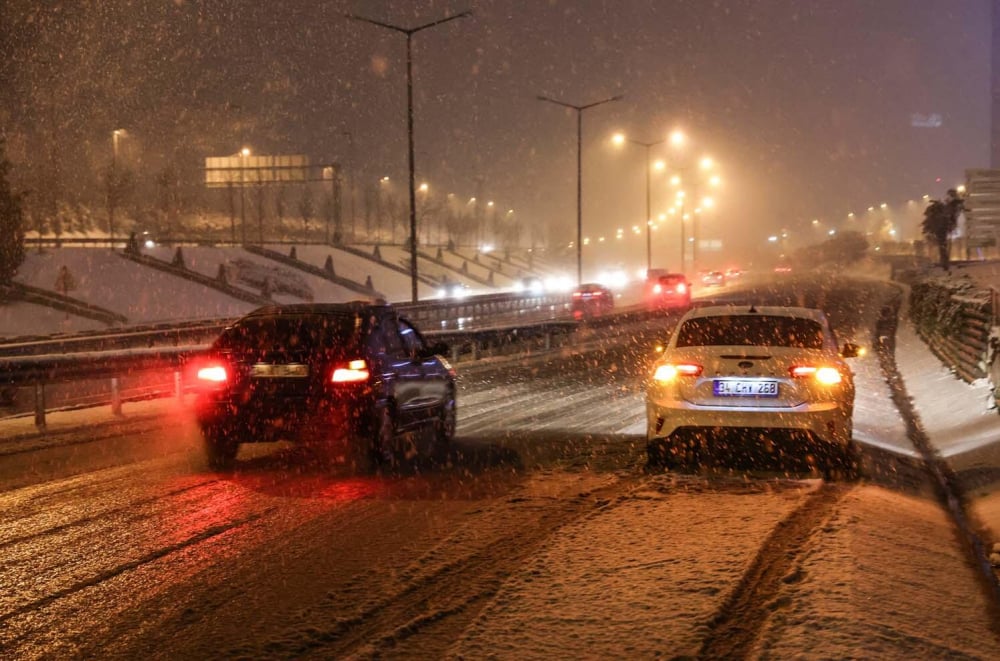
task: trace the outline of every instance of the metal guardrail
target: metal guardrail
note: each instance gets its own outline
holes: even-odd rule
[[[501,326],[516,326],[569,320],[570,297],[564,294],[552,295],[533,295],[507,293],[473,296],[461,299],[435,300],[393,305],[399,312],[426,331],[470,331]],[[117,328],[111,331],[93,331],[49,337],[24,337],[0,344],[0,357],[20,356],[88,351],[105,351],[164,346],[178,346],[211,342],[235,317]]]
[[[172,325],[157,325],[97,333],[84,333],[53,338],[31,338],[0,345],[0,389],[34,389],[35,426],[43,430],[46,425],[46,385],[110,379],[110,399],[113,412],[120,415],[122,398],[121,378],[157,371],[172,372],[175,394],[181,397],[185,387],[183,372],[187,362],[203,353],[231,319],[216,319]],[[515,348],[523,351],[526,346],[547,350],[560,338],[573,332],[579,323],[565,316],[569,297],[526,296],[513,294],[497,294],[450,301],[432,301],[395,306],[400,314],[417,322],[429,338],[448,343],[451,361],[458,362],[468,357],[474,359]]]

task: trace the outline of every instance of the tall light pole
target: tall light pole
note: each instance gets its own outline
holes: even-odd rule
[[[576,239],[577,261],[577,285],[582,284],[582,115],[583,111],[597,106],[622,99],[624,95],[619,95],[584,105],[574,105],[547,97],[539,94],[536,99],[575,110],[577,117],[577,235]]]
[[[112,132],[112,144],[113,148],[112,157],[112,161],[108,185],[109,246],[113,251],[114,247],[115,221],[115,214],[117,199],[119,192],[118,161],[119,141],[126,133],[125,129],[114,129]]]
[[[409,171],[410,240],[411,260],[411,299],[415,304],[418,300],[417,234],[414,154],[413,121],[412,49],[412,36],[418,32],[463,17],[471,16],[471,12],[467,11],[455,15],[412,28],[405,28],[359,16],[347,14],[347,18],[361,21],[401,33],[406,36],[407,98],[408,157]]]
[[[245,195],[246,177],[245,179],[246,161],[251,152],[249,148],[243,147],[239,154],[241,156],[240,165],[240,176],[241,206],[240,210],[241,216],[241,243],[245,245],[247,243],[246,230]]]
[[[686,264],[687,242],[686,229],[684,223],[684,213],[686,193],[679,190],[681,208],[680,219],[680,235],[681,239],[680,254],[681,273],[686,273]],[[699,211],[697,209],[692,215],[693,224],[692,231],[692,268],[696,269],[697,256],[698,226],[696,216]],[[699,162],[697,167],[703,171],[710,171],[714,166],[714,162],[709,156],[703,156]],[[670,142],[676,146],[682,145],[687,139],[681,131],[674,131],[670,137]],[[673,170],[686,177],[688,172],[692,169],[693,165],[682,167],[674,167]],[[678,175],[674,175],[671,179],[671,185],[680,186],[684,179]],[[709,186],[718,186],[720,180],[716,175],[709,179]],[[697,192],[697,182],[692,179],[691,184]]]
[[[345,173],[349,172],[346,177],[349,188],[350,200],[351,228],[351,244],[356,241],[355,189],[356,183],[352,168],[356,167],[354,155],[354,146],[352,133],[349,131],[342,131],[342,134],[346,136],[348,141],[348,157],[350,161],[350,165],[345,168]]]
[[[647,273],[652,268],[651,257],[651,195],[650,191],[651,169],[650,151],[651,147],[665,143],[667,138],[653,142],[644,142],[625,137],[624,135],[619,134],[616,138],[622,142],[627,141],[645,148],[646,168],[646,214],[645,218],[646,234]]]

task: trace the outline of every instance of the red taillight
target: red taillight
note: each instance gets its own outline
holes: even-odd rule
[[[840,372],[835,367],[823,366],[819,367],[815,366],[794,366],[789,369],[792,378],[801,378],[812,377],[821,383],[828,385],[834,385],[840,383],[842,379]]]
[[[687,289],[686,285],[683,283],[679,283],[676,288],[676,291],[681,294],[685,293]]]
[[[573,296],[574,298],[578,298],[582,297],[582,292],[577,292],[579,291],[575,292],[574,291]]]
[[[662,382],[667,382],[681,376],[694,377],[699,376],[702,372],[702,366],[697,364],[689,363],[683,363],[679,364],[667,364],[658,366],[653,376],[654,380]]]
[[[653,292],[654,294],[658,294],[662,293],[663,290],[661,285],[656,283],[653,287]]]
[[[196,375],[199,381],[218,384],[225,383],[228,379],[228,373],[226,367],[221,364],[213,364],[200,367],[197,371]]]
[[[366,361],[360,359],[351,361],[345,366],[341,366],[334,369],[331,377],[331,381],[338,384],[363,382],[369,380],[370,374]]]

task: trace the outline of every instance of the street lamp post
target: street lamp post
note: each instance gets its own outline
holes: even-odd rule
[[[576,241],[577,263],[577,285],[582,284],[582,115],[583,111],[597,106],[622,99],[624,95],[619,95],[584,105],[574,105],[547,97],[539,94],[536,99],[575,110],[577,117],[577,234]]]
[[[645,148],[646,168],[645,172],[646,182],[646,213],[645,217],[646,235],[647,272],[652,268],[651,255],[651,195],[650,191],[651,173],[651,169],[650,148],[665,143],[666,139],[653,142],[646,142],[622,137],[622,139]]]
[[[356,242],[356,221],[355,198],[355,191],[356,181],[353,172],[350,168],[356,167],[354,155],[354,146],[352,132],[343,130],[342,134],[346,136],[348,141],[348,155],[350,162],[349,166],[345,167],[346,179],[346,183],[349,187],[351,223],[351,243]]]
[[[418,32],[463,17],[471,16],[471,12],[466,11],[449,17],[421,25],[414,28],[405,28],[359,16],[347,14],[348,18],[365,22],[401,33],[406,36],[407,96],[408,161],[409,171],[410,242],[411,260],[411,299],[415,304],[418,300],[417,231],[415,200],[415,177],[414,154],[413,119],[412,49],[412,36]]]
[[[245,176],[246,164],[246,159],[250,154],[250,148],[243,147],[240,152],[241,160],[240,174],[241,206],[240,212],[241,214],[241,243],[245,245],[247,243],[246,228],[245,197],[245,192],[246,180]]]
[[[680,229],[681,245],[680,258],[681,272],[686,272],[687,248],[688,240],[684,223],[686,192],[682,190],[677,193],[680,200]],[[698,246],[698,226],[697,215],[702,211],[697,206],[697,199],[692,215],[692,257],[691,264],[693,269],[697,269]],[[684,176],[675,175],[672,180],[673,185],[680,185],[692,167],[673,168]],[[707,171],[715,167],[712,159],[706,156],[701,159],[698,166],[701,170]],[[719,177],[713,176],[709,181],[709,185],[713,187],[719,185]],[[697,181],[692,178],[691,184],[695,191],[699,190]]]
[[[119,140],[125,133],[125,129],[116,129],[112,131],[112,144],[113,148],[112,157],[112,161],[108,184],[108,206],[109,228],[109,245],[111,250],[114,250],[115,217],[116,205],[120,187],[118,173],[118,162]]]

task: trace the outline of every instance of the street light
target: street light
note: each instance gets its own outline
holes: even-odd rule
[[[575,110],[577,115],[577,238],[576,242],[577,262],[577,285],[582,284],[582,165],[582,111],[604,104],[622,99],[624,95],[619,95],[584,105],[574,105],[547,97],[539,94],[536,99]]]
[[[645,171],[646,183],[646,213],[645,217],[646,237],[647,274],[652,269],[651,254],[651,215],[650,174],[652,165],[650,158],[650,148],[662,144],[667,141],[667,138],[653,142],[645,142],[629,138],[622,134],[618,134],[613,138],[616,144],[623,144],[627,141],[645,148],[646,167]],[[663,169],[665,166],[662,161],[657,161],[657,169]]]
[[[346,179],[346,183],[349,187],[350,199],[351,229],[351,243],[356,242],[356,223],[355,200],[355,192],[356,182],[353,170],[356,166],[354,155],[354,149],[353,136],[350,131],[342,131],[342,135],[346,136],[348,143],[348,157],[350,161],[349,166],[345,167]]]
[[[686,235],[684,205],[684,191],[679,191],[681,213],[680,214],[680,272],[685,273],[688,237]],[[698,221],[696,213],[693,218],[692,229],[692,268],[696,270],[697,263]],[[677,187],[681,185],[688,172],[692,169],[693,165],[689,165],[685,167],[673,168],[685,176],[675,175],[670,178],[671,185]],[[703,156],[697,163],[699,170],[708,171],[715,167],[714,160],[708,156]],[[680,146],[684,144],[687,139],[684,133],[678,130],[671,134],[670,140],[673,145]],[[713,187],[720,185],[721,180],[716,174],[708,178],[708,184]]]
[[[407,92],[408,163],[409,167],[410,244],[411,256],[411,298],[413,303],[418,302],[417,230],[415,199],[415,177],[413,123],[412,45],[412,36],[421,31],[463,17],[471,16],[471,12],[466,11],[449,17],[421,25],[414,28],[405,28],[359,16],[347,14],[347,18],[361,21],[401,33],[406,36]]]
[[[420,220],[425,226],[425,244],[429,245],[431,242],[431,227],[426,218],[428,204],[429,184],[426,182],[422,182],[418,188],[418,192],[422,195],[422,200],[420,214]]]
[[[251,154],[251,150],[247,147],[243,147],[240,152],[241,160],[240,175],[241,173],[241,183],[240,187],[241,193],[241,241],[244,246],[247,242],[246,231],[245,196],[245,190],[246,182],[245,178],[246,160]]]
[[[126,135],[126,129],[116,129],[112,131],[112,144],[113,148],[112,161],[108,184],[109,240],[110,249],[114,250],[115,218],[115,213],[118,193],[120,188],[117,167],[119,147],[119,140]]]

